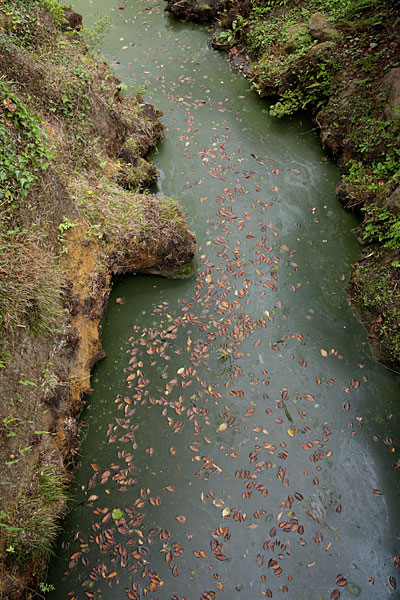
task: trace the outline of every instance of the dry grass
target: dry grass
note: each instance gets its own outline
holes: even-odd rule
[[[8,337],[15,334],[16,328],[24,328],[28,330],[34,335],[47,335],[52,332],[59,322],[61,313],[61,280],[55,258],[38,245],[37,239],[41,234],[32,226],[29,230],[3,235],[0,239],[0,279],[1,285],[0,308],[0,349],[7,341]]]

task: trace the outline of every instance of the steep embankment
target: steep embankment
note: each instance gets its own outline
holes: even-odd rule
[[[169,0],[166,9],[179,18],[204,22],[217,19],[216,33],[213,39],[214,46],[227,51],[233,67],[240,69],[260,95],[272,99],[271,116],[284,117],[300,109],[309,109],[319,129],[323,146],[336,158],[344,174],[337,188],[338,197],[346,207],[360,214],[362,223],[357,233],[363,244],[362,257],[354,267],[351,288],[354,304],[367,327],[374,352],[378,359],[400,371],[400,110],[400,3],[386,0],[263,0],[212,0],[209,4],[199,0]]]
[[[155,197],[142,191],[156,176],[155,168],[142,157],[162,136],[160,114],[137,93],[132,99],[122,96],[124,86],[114,77],[108,66],[88,50],[97,48],[101,27],[79,31],[82,18],[70,9],[62,11],[56,0],[4,0],[0,7],[0,378],[1,507],[0,512],[0,598],[23,598],[28,588],[38,584],[57,531],[57,517],[65,508],[67,471],[77,458],[79,448],[76,419],[84,394],[90,392],[90,369],[103,354],[98,331],[113,275],[135,271],[173,275],[193,259],[196,238],[186,227],[181,209],[171,199]]]

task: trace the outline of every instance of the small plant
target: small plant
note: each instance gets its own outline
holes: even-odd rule
[[[227,362],[228,360],[231,361],[232,357],[232,351],[224,345],[220,347],[219,347],[217,351],[217,358],[222,362]]]
[[[11,208],[17,203],[23,203],[36,179],[39,172],[48,169],[53,153],[49,147],[46,134],[41,127],[39,119],[31,113],[25,104],[20,101],[11,86],[0,80],[0,134],[3,150],[0,154],[0,201],[3,211]]]
[[[64,216],[62,222],[58,225],[58,229],[60,232],[57,237],[57,239],[62,246],[61,251],[59,256],[63,255],[63,254],[67,253],[68,249],[65,245],[65,239],[66,239],[65,235],[68,230],[77,226],[77,223],[70,221],[68,217]]]
[[[55,589],[56,589],[54,585],[42,582],[39,584],[39,588],[42,593],[46,593],[51,591],[55,591]]]
[[[302,106],[303,102],[301,94],[297,91],[287,90],[282,95],[280,100],[272,106],[270,108],[270,115],[278,118],[282,118],[284,116],[290,115],[295,112]]]
[[[376,240],[383,242],[383,246],[395,250],[400,249],[400,217],[391,213],[388,209],[383,209],[375,205],[370,205],[362,208],[366,214],[363,226],[363,239],[367,241],[372,241]]]
[[[12,437],[14,437],[16,434],[13,427],[17,426],[20,421],[21,420],[11,415],[7,415],[9,416],[4,417],[3,421],[2,421],[4,429],[5,429],[7,438]]]
[[[232,45],[235,40],[239,40],[242,32],[247,27],[248,23],[241,15],[238,15],[236,19],[231,23],[231,29],[228,29],[218,34],[215,39],[216,42],[225,44]]]
[[[3,351],[1,355],[0,353],[0,369],[6,368],[7,365],[11,358],[11,353],[8,351]]]
[[[100,48],[103,40],[105,36],[113,29],[112,20],[107,16],[101,18],[97,21],[90,27],[83,27],[80,32],[80,37],[86,46],[89,51],[92,52]]]

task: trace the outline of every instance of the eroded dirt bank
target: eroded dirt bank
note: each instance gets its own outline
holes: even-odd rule
[[[396,370],[400,370],[400,288],[399,283],[400,215],[400,111],[400,69],[399,65],[400,3],[381,0],[314,0],[307,2],[288,0],[273,0],[258,2],[245,0],[204,2],[200,0],[169,0],[165,9],[178,18],[200,22],[216,22],[216,32],[212,40],[214,47],[226,51],[233,68],[239,69],[261,96],[273,100],[270,113],[277,118],[286,117],[300,109],[309,109],[320,132],[322,144],[336,159],[344,174],[337,188],[338,199],[349,209],[358,213],[362,222],[357,234],[363,245],[360,261],[355,264],[351,281],[351,292],[354,305],[367,328],[374,353],[379,360]]]
[[[0,6],[0,127],[1,135],[0,182],[0,290],[0,392],[1,496],[0,519],[0,598],[31,598],[40,587],[44,567],[57,531],[57,518],[65,510],[67,495],[65,487],[80,453],[76,420],[85,394],[90,393],[90,369],[104,355],[98,332],[113,276],[134,271],[178,277],[180,269],[194,258],[195,238],[186,226],[182,210],[171,199],[154,197],[142,190],[157,177],[155,168],[142,157],[162,137],[161,115],[137,93],[132,99],[124,96],[122,86],[96,52],[100,30],[80,30],[82,18],[70,9],[63,11],[56,1],[6,0]]]

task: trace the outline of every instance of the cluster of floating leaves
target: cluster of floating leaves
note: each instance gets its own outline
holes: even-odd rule
[[[195,114],[207,101],[173,94],[179,84],[191,85],[191,77],[183,76],[167,90],[164,76],[159,76],[159,91],[167,95],[172,105],[185,112],[186,129],[178,135],[188,160],[193,146],[198,164],[197,179],[185,181],[186,190],[213,179],[221,182],[215,209],[209,196],[199,196],[199,203],[207,202],[215,216],[207,221],[210,240],[200,249],[198,270],[192,295],[173,307],[165,300],[152,309],[154,327],[135,325],[129,341],[129,359],[126,368],[126,390],[117,396],[106,434],[108,448],[115,448],[113,462],[103,466],[101,452],[91,465],[92,476],[83,489],[92,531],[88,538],[78,531],[71,545],[75,545],[65,577],[74,582],[77,567],[87,575],[70,589],[69,598],[101,598],[107,588],[123,586],[127,598],[138,600],[152,594],[164,599],[175,578],[185,578],[188,594],[171,596],[172,600],[193,600],[191,584],[199,578],[204,586],[200,600],[226,597],[227,578],[235,576],[235,565],[227,577],[222,563],[238,564],[239,557],[246,556],[257,566],[257,597],[274,598],[295,588],[291,556],[304,552],[303,569],[313,569],[321,552],[328,554],[340,539],[337,533],[344,509],[338,497],[332,497],[331,524],[318,506],[325,501],[326,487],[320,483],[325,465],[332,456],[332,428],[322,419],[316,424],[312,411],[335,384],[333,376],[317,374],[309,385],[297,372],[308,367],[303,350],[307,333],[290,330],[289,320],[279,296],[280,274],[285,271],[295,278],[289,288],[295,295],[301,286],[295,250],[280,242],[278,228],[266,215],[279,191],[278,182],[283,171],[267,156],[250,155],[254,168],[241,169],[244,158],[240,147],[234,156],[226,152],[230,128],[228,120],[222,120],[220,134],[216,125],[211,146],[198,148]],[[358,570],[355,562],[324,584],[332,600],[340,598],[344,589],[357,596],[361,589],[352,582],[351,569]],[[344,356],[334,348],[316,348],[315,364],[326,358],[326,371]],[[278,392],[273,382],[274,370],[284,357],[287,375]],[[155,456],[163,465],[148,486],[143,461],[150,465]],[[363,419],[356,410],[347,425],[352,437],[363,424]],[[357,376],[346,383],[343,391],[350,396],[360,388],[362,377]],[[151,421],[163,424],[162,433],[151,436]],[[211,103],[213,109],[224,114],[228,109],[223,101]],[[249,597],[245,582],[237,581],[235,590]],[[260,171],[272,181],[269,189],[260,185]],[[204,526],[198,536],[199,517],[208,530],[208,545],[204,544]],[[263,193],[258,200],[247,201],[248,192]],[[184,482],[178,474],[184,461],[187,476]],[[189,495],[181,486],[189,486],[191,509],[186,513]],[[396,590],[396,579],[391,575],[387,585]],[[225,478],[230,478],[229,495],[224,493]],[[392,438],[385,439],[386,446],[394,453]],[[343,410],[351,410],[350,400],[344,401]],[[383,495],[380,489],[372,488],[371,495]],[[295,177],[301,175],[300,169],[290,169]],[[306,319],[312,320],[314,311],[310,309]],[[290,461],[296,455],[296,472]],[[400,558],[392,556],[395,569]],[[250,180],[257,175],[255,182],[250,191]]]

